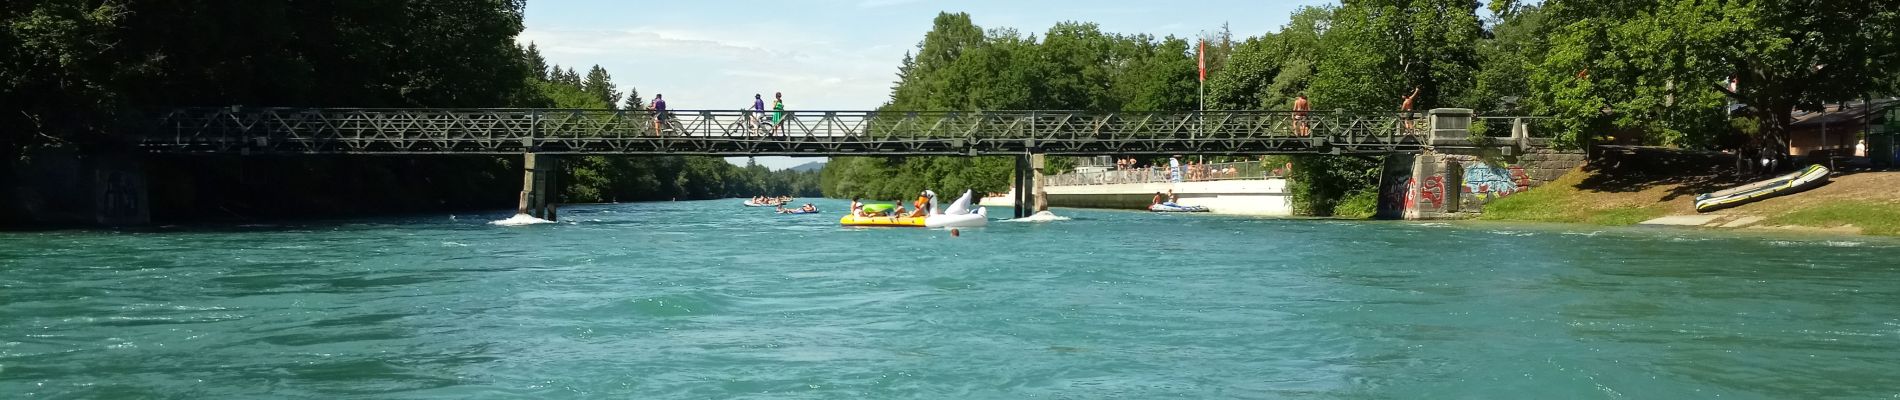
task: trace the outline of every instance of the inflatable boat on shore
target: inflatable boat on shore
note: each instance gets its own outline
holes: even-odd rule
[[[1770,179],[1734,188],[1703,194],[1696,196],[1694,204],[1697,212],[1708,212],[1736,206],[1776,196],[1799,192],[1825,183],[1831,170],[1819,165],[1812,165],[1800,171]]]

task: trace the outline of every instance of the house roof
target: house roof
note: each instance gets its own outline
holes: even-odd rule
[[[1854,102],[1824,105],[1824,111],[1807,112],[1803,111],[1796,111],[1793,116],[1794,122],[1790,127],[1797,129],[1817,128],[1827,125],[1860,124],[1868,121],[1870,117],[1877,119],[1883,113],[1900,105],[1900,99],[1890,99],[1875,99],[1870,102]]]

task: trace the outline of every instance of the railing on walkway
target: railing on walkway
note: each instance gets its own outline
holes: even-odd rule
[[[1268,166],[1256,161],[1242,162],[1198,164],[1183,164],[1177,172],[1165,166],[1128,169],[1117,169],[1098,171],[1075,172],[1045,176],[1044,186],[1071,186],[1146,183],[1218,181],[1225,180],[1252,180],[1285,177],[1285,165]]]

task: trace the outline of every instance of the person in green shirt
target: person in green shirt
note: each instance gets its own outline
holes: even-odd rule
[[[775,92],[775,99],[773,107],[773,129],[776,131],[781,130],[783,125],[784,113],[785,108],[782,96],[782,92]]]

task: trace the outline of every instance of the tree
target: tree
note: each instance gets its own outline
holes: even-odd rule
[[[611,75],[603,68],[595,64],[590,70],[581,86],[582,91],[599,99],[605,108],[612,108],[620,102],[622,95],[611,81]]]
[[[549,66],[535,44],[531,42],[525,51],[525,62],[530,70],[529,77],[539,80],[548,80],[548,72]]]
[[[1529,76],[1524,72],[1537,68],[1548,50],[1547,38],[1554,27],[1547,8],[1537,5],[1511,5],[1493,1],[1492,8],[1497,15],[1490,23],[1489,37],[1478,41],[1477,48],[1480,64],[1475,92],[1471,104],[1462,106],[1477,109],[1480,113],[1491,112],[1516,115],[1530,114],[1528,101],[1533,97]]]
[[[1393,1],[1345,1],[1336,11],[1321,39],[1323,51],[1311,88],[1315,109],[1345,109],[1359,111],[1388,111],[1397,109],[1401,99],[1415,87],[1419,88],[1418,108],[1427,109],[1448,104],[1466,104],[1475,82],[1478,61],[1474,47],[1482,31],[1476,14],[1477,2],[1472,0],[1397,0]]]
[[[1710,147],[1726,132],[1724,102],[1743,105],[1741,112],[1760,125],[1745,146],[1783,157],[1794,110],[1815,110],[1823,103],[1858,99],[1900,69],[1900,3],[1836,0],[1816,4],[1766,0],[1711,2],[1685,0],[1553,1],[1545,5],[1557,20],[1566,22],[1552,34],[1549,54],[1532,74],[1531,85],[1543,110],[1562,116],[1563,137],[1574,142],[1620,129],[1646,133],[1654,143]],[[1739,90],[1730,91],[1726,84],[1733,78]]]
[[[1280,31],[1246,40],[1236,46],[1225,67],[1210,74],[1208,85],[1209,107],[1217,109],[1267,109],[1284,110],[1290,108],[1293,99],[1306,91],[1315,70],[1320,49],[1320,37],[1330,25],[1334,8],[1307,6],[1296,10],[1288,23]]]
[[[626,101],[622,107],[623,110],[644,110],[648,107],[636,88],[630,86],[625,97]]]

